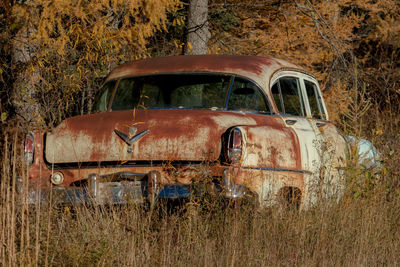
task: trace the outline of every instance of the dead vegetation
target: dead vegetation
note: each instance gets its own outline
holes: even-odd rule
[[[210,1],[209,19],[213,34],[209,47],[209,53],[226,54],[267,55],[282,57],[310,69],[316,74],[326,92],[331,117],[345,133],[366,137],[378,147],[383,161],[382,171],[379,175],[354,164],[349,164],[345,197],[338,203],[321,202],[310,210],[298,212],[290,209],[253,210],[250,206],[233,204],[227,208],[217,201],[192,202],[171,213],[162,205],[152,212],[135,205],[104,207],[63,207],[41,203],[29,206],[22,202],[16,192],[15,183],[18,175],[26,178],[22,157],[23,129],[14,123],[19,117],[12,90],[19,92],[27,97],[28,104],[34,101],[42,108],[33,117],[47,126],[56,124],[66,117],[88,111],[99,81],[95,79],[104,75],[118,62],[141,57],[180,54],[185,28],[184,23],[186,12],[177,5],[178,1],[165,1],[167,10],[176,10],[167,15],[161,8],[158,13],[163,19],[154,18],[156,33],[146,25],[133,33],[139,34],[140,43],[125,31],[117,31],[122,35],[110,42],[110,31],[121,26],[117,23],[106,24],[100,35],[95,31],[110,18],[120,21],[125,9],[116,13],[101,12],[82,2],[82,8],[67,1],[56,1],[69,6],[63,12],[71,12],[78,8],[97,11],[104,15],[86,20],[80,19],[80,13],[65,14],[65,30],[44,39],[28,36],[36,42],[43,41],[37,50],[45,56],[28,58],[33,60],[16,65],[14,39],[27,31],[25,21],[47,23],[38,16],[43,1],[28,1],[12,5],[12,1],[6,0],[0,4],[0,116],[0,150],[0,266],[71,266],[104,265],[135,266],[160,265],[227,266],[328,265],[367,266],[384,265],[395,266],[400,264],[400,174],[399,157],[400,120],[397,115],[400,107],[399,80],[399,3],[393,0],[383,1],[307,1]],[[29,94],[19,81],[28,82],[35,90],[33,99]],[[50,15],[64,16],[57,8]],[[22,79],[25,72],[31,74],[30,79]],[[134,44],[132,51],[124,50]]]
[[[226,266],[331,265],[388,265],[394,266],[400,263],[400,192],[396,174],[395,159],[386,156],[385,171],[378,177],[370,174],[365,170],[349,169],[348,178],[352,179],[344,199],[338,203],[322,202],[312,209],[299,212],[295,209],[278,209],[256,210],[250,205],[232,203],[228,206],[220,201],[206,198],[175,207],[173,211],[169,205],[159,205],[153,210],[146,209],[139,205],[109,206],[60,206],[55,203],[28,205],[22,202],[15,186],[16,174],[25,177],[21,159],[22,149],[17,132],[13,129],[4,137],[3,146],[0,200],[0,266],[90,266],[94,265],[139,266],[155,265],[170,266]],[[355,190],[363,194],[354,194]]]

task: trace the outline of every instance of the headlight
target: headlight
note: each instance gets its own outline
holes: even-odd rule
[[[60,172],[55,172],[51,177],[51,182],[55,185],[59,185],[63,183],[64,179],[64,177],[62,173]]]

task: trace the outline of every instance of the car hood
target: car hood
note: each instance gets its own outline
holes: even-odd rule
[[[49,164],[87,162],[113,162],[136,161],[194,161],[207,160],[214,161],[218,159],[221,151],[221,137],[228,128],[237,125],[255,125],[256,121],[251,114],[221,111],[176,109],[172,110],[154,109],[152,110],[132,110],[108,112],[73,117],[65,120],[58,127],[47,133],[45,145],[45,159]],[[128,139],[133,140],[132,144],[123,140],[125,134]],[[135,136],[139,138],[130,139]]]

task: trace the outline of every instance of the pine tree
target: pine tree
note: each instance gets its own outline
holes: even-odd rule
[[[165,30],[168,13],[173,11],[181,6],[180,0],[103,0],[97,1],[33,0],[14,5],[12,12],[20,28],[13,42],[14,48],[14,68],[19,72],[14,88],[15,93],[14,103],[19,107],[18,112],[28,120],[42,123],[55,124],[65,117],[72,114],[90,112],[91,108],[91,101],[101,81],[97,77],[103,77],[116,65],[126,61],[149,56],[146,49],[147,40],[158,31]]]

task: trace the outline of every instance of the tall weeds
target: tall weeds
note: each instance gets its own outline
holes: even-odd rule
[[[369,194],[356,197],[348,193],[340,203],[320,203],[312,209],[305,211],[269,209],[265,210],[256,210],[249,205],[234,203],[227,207],[216,201],[205,200],[201,203],[188,203],[170,211],[168,205],[160,205],[150,212],[139,205],[109,206],[60,206],[55,203],[27,205],[17,192],[16,184],[17,174],[23,178],[22,195],[27,193],[26,171],[23,166],[21,141],[17,132],[13,129],[4,136],[2,147],[0,205],[0,266],[90,266],[94,265],[113,266],[146,266],[150,265],[173,266],[252,266],[305,265],[309,266],[324,265],[353,265],[362,266],[385,265],[398,265],[400,261],[400,195],[393,191],[395,187],[388,187],[386,181],[397,179],[394,172],[388,171],[379,181]]]

